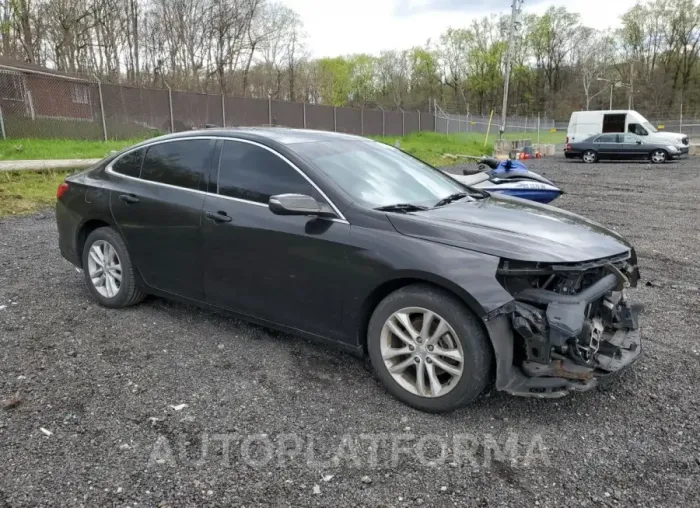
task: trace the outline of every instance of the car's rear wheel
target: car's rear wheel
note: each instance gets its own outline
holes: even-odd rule
[[[650,155],[650,159],[652,163],[662,163],[666,161],[668,157],[666,151],[660,149],[658,150],[654,150]]]
[[[588,163],[593,163],[597,162],[598,158],[597,154],[595,151],[591,150],[587,150],[583,153],[582,158],[583,162]]]
[[[138,286],[129,254],[127,248],[120,235],[107,226],[95,230],[89,235],[85,243],[82,256],[82,265],[88,287],[100,304],[110,308],[121,308],[139,303],[145,296]]]
[[[371,361],[379,377],[389,392],[404,403],[421,410],[431,412],[447,412],[463,407],[475,399],[484,389],[491,379],[492,351],[487,337],[476,316],[458,299],[445,291],[429,285],[418,284],[405,287],[389,295],[377,306],[370,320],[368,331],[368,350]]]

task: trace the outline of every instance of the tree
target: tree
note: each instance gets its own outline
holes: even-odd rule
[[[575,55],[577,71],[580,76],[582,86],[585,97],[585,108],[589,111],[592,100],[603,93],[607,89],[605,84],[601,83],[612,61],[611,58],[612,42],[610,38],[598,33],[593,30],[585,27],[581,32],[579,39],[579,43],[575,49]]]

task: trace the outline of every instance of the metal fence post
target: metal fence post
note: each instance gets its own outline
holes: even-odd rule
[[[164,81],[165,86],[166,86],[168,91],[169,109],[170,119],[171,133],[175,133],[174,126],[174,116],[173,112],[172,93],[170,86]]]
[[[364,135],[364,108],[360,108],[361,122],[361,135]]]
[[[540,143],[540,125],[541,127],[540,113],[538,113],[537,122],[537,141],[539,145]]]
[[[31,90],[27,90],[26,92],[26,96],[29,104],[30,114],[31,120],[35,122],[36,118],[34,106],[33,97]]]
[[[680,108],[680,117],[679,132],[682,132],[683,124],[683,104],[681,101]]]
[[[437,132],[437,101],[435,98],[434,101],[433,113],[434,119],[434,132]]]
[[[418,116],[418,132],[421,132],[421,111],[419,110],[417,110]]]
[[[306,104],[304,101],[303,106],[303,128],[306,129],[307,127],[306,108]]]
[[[103,97],[101,85],[101,82],[95,73],[93,76],[97,82],[98,86],[98,91],[100,106],[101,115],[104,141],[107,141],[108,139],[106,124],[104,108]]]
[[[382,136],[385,136],[385,110],[380,105],[380,108],[382,112]]]
[[[271,93],[268,93],[268,125],[271,126],[272,126],[272,108],[271,97]]]
[[[399,108],[402,114],[402,137],[405,137],[405,112],[403,109]]]
[[[2,136],[3,140],[6,140],[6,133],[5,129],[4,118],[2,110],[2,108],[0,105],[0,129],[2,132]]]
[[[226,127],[226,118],[225,101],[225,97],[223,93],[221,95],[222,115],[222,127]]]
[[[334,128],[334,132],[337,132],[337,109],[335,105],[333,108],[333,116]]]

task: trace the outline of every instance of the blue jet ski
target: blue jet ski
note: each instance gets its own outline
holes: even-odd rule
[[[465,170],[463,175],[450,174],[453,178],[466,185],[487,191],[505,194],[546,204],[551,202],[560,196],[563,192],[550,181],[540,175],[528,170],[524,164],[516,160],[509,160],[501,161],[492,157],[484,157],[478,160],[478,166],[479,172],[470,174]]]

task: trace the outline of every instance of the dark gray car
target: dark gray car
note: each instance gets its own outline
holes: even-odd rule
[[[630,133],[608,133],[595,135],[579,143],[567,144],[565,151],[566,158],[580,158],[586,163],[593,163],[599,160],[649,160],[654,163],[662,163],[668,160],[678,158],[688,154],[688,146],[675,146],[670,143],[659,143],[647,142],[637,135]]]
[[[426,411],[450,411],[471,402],[494,380],[496,389],[528,397],[556,397],[593,388],[598,379],[629,365],[642,354],[637,306],[627,300],[625,288],[636,285],[639,278],[635,249],[620,235],[573,213],[519,199],[471,188],[395,148],[356,136],[303,130],[251,128],[192,131],[152,139],[109,157],[87,170],[68,177],[58,189],[56,211],[60,252],[83,272],[90,292],[103,307],[120,308],[136,304],[149,294],[180,300],[367,355],[387,389],[403,402]]]

